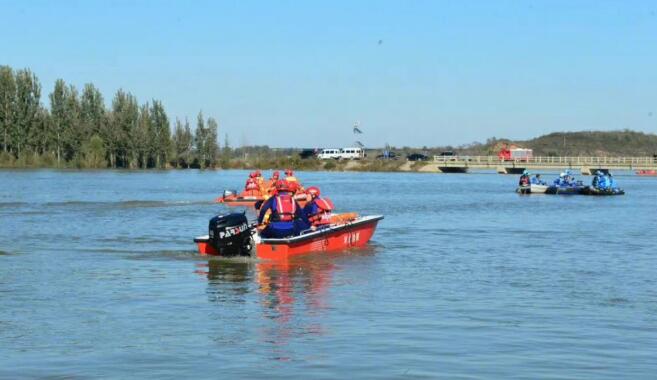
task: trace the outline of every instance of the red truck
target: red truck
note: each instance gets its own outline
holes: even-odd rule
[[[505,147],[500,150],[498,154],[498,158],[502,161],[529,161],[532,157],[533,153],[532,149],[519,148],[514,146],[510,147]]]

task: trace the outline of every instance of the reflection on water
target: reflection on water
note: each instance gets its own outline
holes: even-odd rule
[[[331,261],[298,260],[293,262],[267,263],[257,263],[256,268],[257,281],[262,298],[263,306],[275,312],[272,317],[283,320],[289,320],[294,307],[295,300],[304,301],[310,312],[316,313],[327,307],[326,300],[327,289],[330,285],[331,276],[336,267]]]
[[[209,302],[218,303],[222,307],[235,307],[237,303],[244,302],[246,293],[254,292],[258,294],[258,309],[263,321],[269,321],[260,330],[259,340],[271,348],[271,358],[284,361],[294,359],[285,348],[291,339],[312,335],[322,335],[327,332],[322,323],[323,312],[331,308],[329,294],[333,277],[345,261],[372,256],[377,248],[370,247],[365,249],[327,254],[315,254],[283,261],[255,261],[248,259],[222,259],[212,258],[207,262],[195,264],[195,273],[206,277],[208,281],[207,293]]]

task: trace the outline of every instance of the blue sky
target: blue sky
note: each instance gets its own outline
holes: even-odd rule
[[[631,129],[657,133],[657,2],[594,1],[267,1],[0,1],[0,64],[31,68],[42,81],[45,102],[57,77],[79,86],[92,81],[104,94],[108,104],[117,88],[129,90],[143,102],[154,98],[162,100],[171,118],[187,116],[192,122],[199,110],[219,120],[221,141],[227,132],[232,144],[268,144],[272,146],[345,146],[357,139],[369,146],[396,145],[420,146],[457,145],[492,137],[527,138],[554,131]],[[365,134],[354,137],[350,127],[358,119]]]

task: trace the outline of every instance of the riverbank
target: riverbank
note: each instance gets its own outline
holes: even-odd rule
[[[412,162],[404,160],[376,160],[372,159],[360,160],[328,160],[306,159],[280,157],[282,158],[266,159],[242,160],[237,159],[221,161],[215,168],[206,168],[210,170],[243,169],[277,170],[289,168],[296,170],[341,172],[345,171],[368,172],[415,172],[436,171],[434,166],[430,166],[430,161],[420,161]],[[27,156],[16,159],[5,157],[0,160],[0,169],[90,169],[101,170],[110,168],[94,165],[81,161],[59,163],[51,157]],[[189,168],[184,168],[167,165],[164,170],[184,170]],[[192,169],[199,169],[196,167],[188,167]],[[138,170],[152,170],[150,169],[134,169]]]

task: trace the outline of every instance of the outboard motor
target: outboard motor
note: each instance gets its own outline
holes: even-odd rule
[[[233,213],[229,214],[219,215],[212,218],[209,223],[209,237],[212,244],[222,256],[250,255],[253,247],[252,233],[253,229],[249,225],[248,221],[244,213]]]

